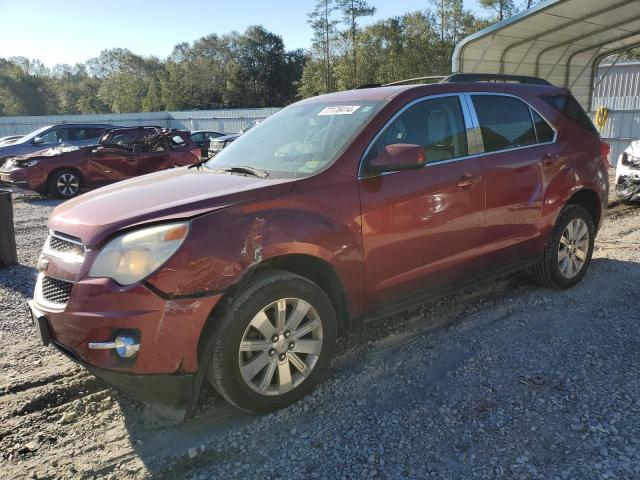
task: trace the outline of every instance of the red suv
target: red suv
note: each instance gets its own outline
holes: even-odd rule
[[[606,146],[568,90],[523,77],[520,83],[471,82],[458,75],[441,84],[393,86],[351,90],[303,100],[268,118],[199,167],[155,173],[103,188],[62,204],[52,214],[31,310],[44,344],[50,343],[116,387],[138,398],[184,405],[195,398],[205,377],[226,400],[244,411],[263,412],[281,408],[303,397],[316,385],[330,363],[337,336],[369,315],[389,312],[519,269],[527,269],[540,284],[556,288],[572,287],[586,274],[607,197]]]
[[[67,145],[42,150],[22,156],[9,157],[0,167],[0,183],[55,196],[59,198],[70,198],[79,194],[82,188],[97,187],[148,173],[175,167],[193,164],[200,159],[200,149],[191,139],[189,132],[163,129],[156,127],[111,128],[100,137],[97,145],[82,147]]]

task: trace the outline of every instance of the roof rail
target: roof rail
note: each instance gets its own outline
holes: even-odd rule
[[[377,83],[373,83],[361,85],[354,89],[376,88],[381,87],[401,85],[415,83],[417,84],[419,81],[430,80],[435,80],[442,81],[448,77],[441,75],[431,76],[418,77],[407,79],[400,80],[388,83],[383,84]]]
[[[441,83],[479,82],[513,82],[532,85],[537,85],[552,86],[552,84],[546,80],[538,77],[516,75],[494,74],[477,73],[469,74],[460,73],[458,74],[453,74],[443,79]]]

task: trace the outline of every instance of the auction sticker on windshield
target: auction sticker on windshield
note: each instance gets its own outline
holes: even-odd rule
[[[361,107],[359,106],[331,106],[325,108],[317,114],[319,116],[334,115],[349,115],[353,113]]]

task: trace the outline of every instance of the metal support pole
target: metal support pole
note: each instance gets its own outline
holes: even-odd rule
[[[0,190],[0,268],[7,267],[18,263],[13,220],[13,212],[11,191]]]

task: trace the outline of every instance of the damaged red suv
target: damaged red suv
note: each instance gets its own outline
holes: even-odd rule
[[[557,108],[557,97],[570,97],[570,92],[537,79],[517,77],[515,82],[492,83],[455,76],[440,84],[392,86],[346,91],[303,100],[268,118],[203,165],[147,175],[102,188],[62,204],[52,214],[31,310],[44,344],[50,343],[112,385],[137,398],[189,406],[205,378],[228,402],[245,411],[264,412],[284,407],[308,394],[327,370],[338,336],[367,317],[388,313],[509,272],[525,269],[543,286],[569,288],[586,274],[607,197],[606,149],[582,110],[568,113]]]
[[[200,160],[200,148],[192,141],[189,132],[163,129],[156,127],[132,127],[111,129],[102,135],[97,145],[82,147],[64,145],[35,152],[25,155],[8,158],[0,167],[0,183],[65,199],[78,195],[83,188],[93,188],[152,172],[192,164]]]

